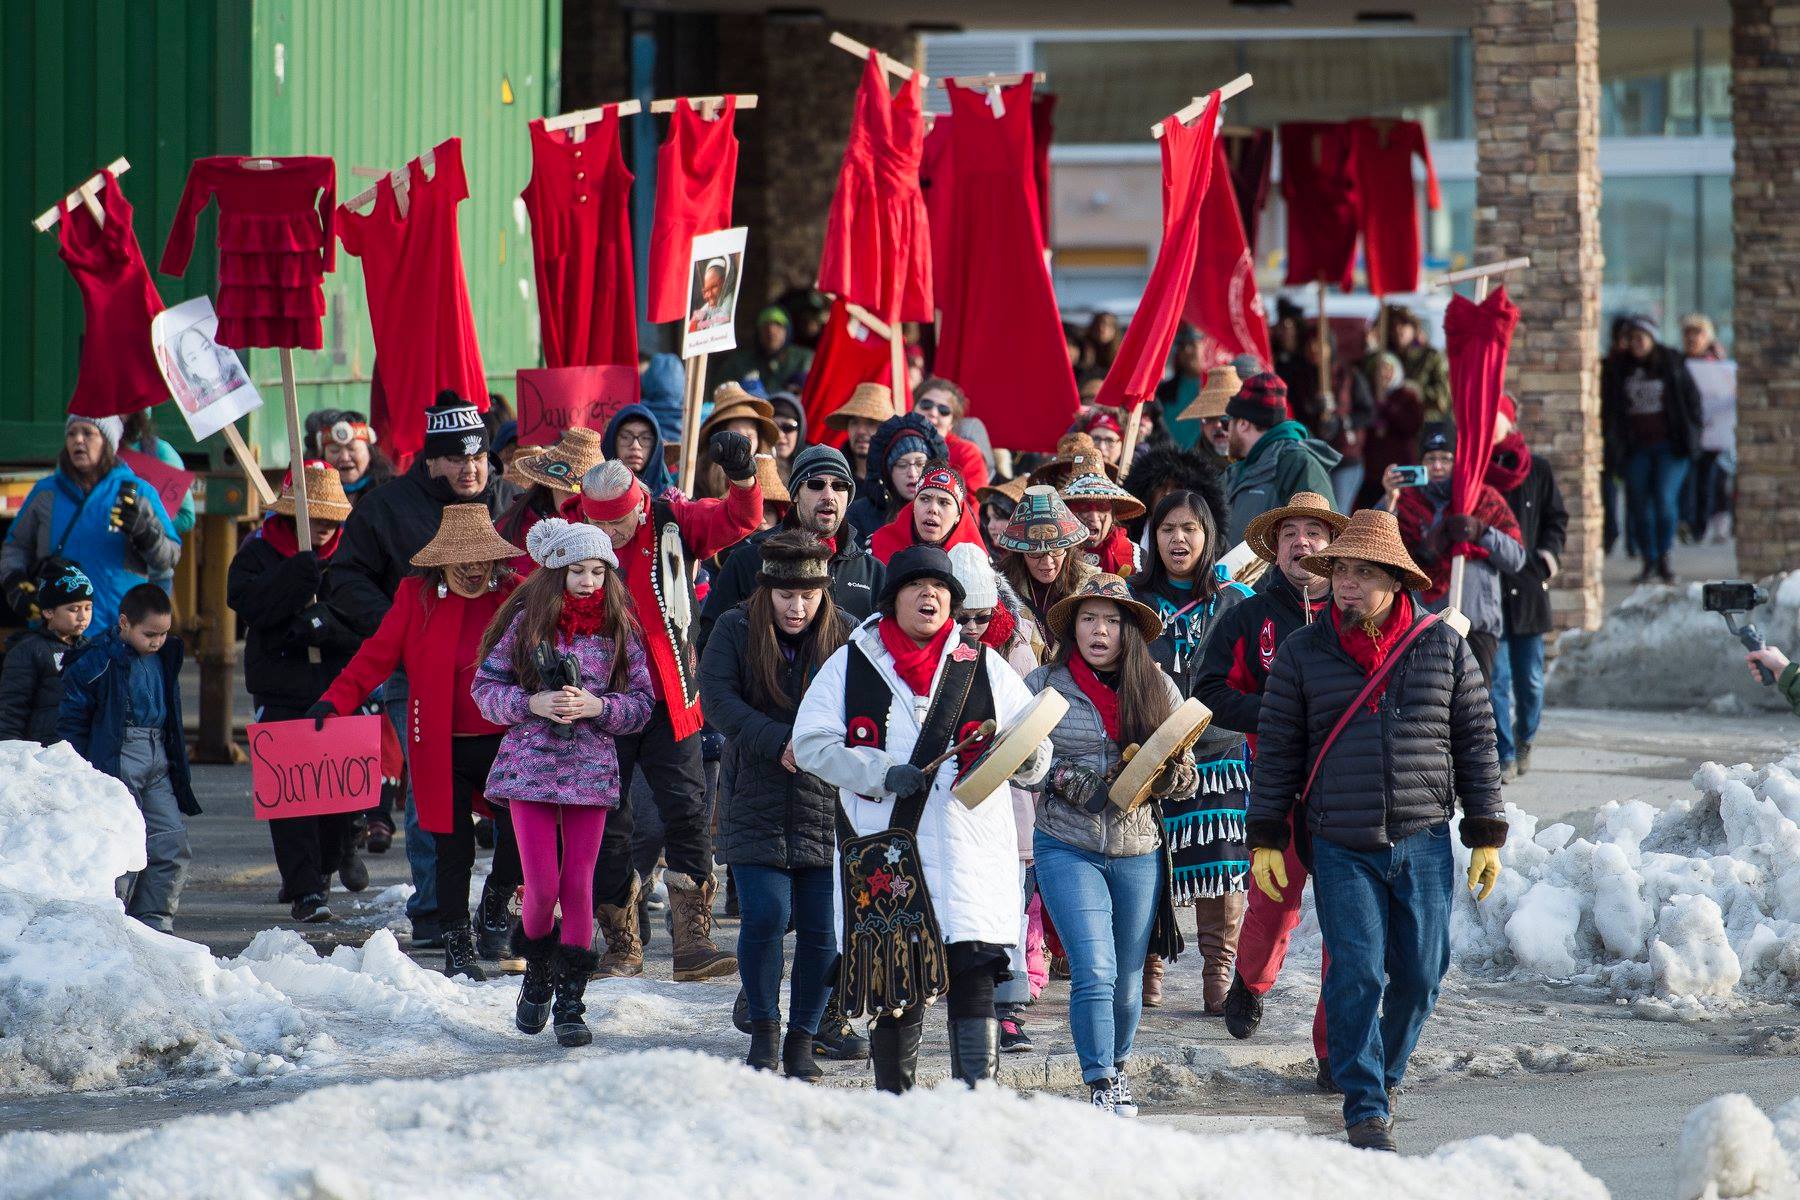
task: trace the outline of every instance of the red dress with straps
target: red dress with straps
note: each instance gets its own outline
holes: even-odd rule
[[[734,130],[735,96],[726,96],[716,117],[709,121],[685,101],[676,102],[667,138],[658,150],[656,201],[649,256],[648,318],[653,324],[686,319],[692,243],[694,236],[730,227],[738,149]]]
[[[635,365],[637,358],[636,292],[630,205],[634,177],[621,156],[621,121],[611,114],[583,128],[587,136],[577,141],[577,129],[548,130],[541,118],[528,123],[533,170],[521,198],[530,217],[542,341],[547,366]]]
[[[818,289],[886,316],[889,293],[884,277],[891,275],[891,265],[886,261],[887,233],[883,220],[884,200],[877,179],[877,158],[890,138],[890,100],[886,74],[873,53],[866,60],[844,152],[828,212],[826,233],[818,271]]]
[[[155,360],[150,333],[151,320],[164,306],[149,274],[133,229],[133,209],[110,172],[103,172],[105,183],[98,198],[106,223],[98,226],[81,205],[63,207],[58,227],[59,251],[82,294],[85,321],[77,382],[68,410],[71,414],[97,418],[132,413],[169,399],[169,390]]]

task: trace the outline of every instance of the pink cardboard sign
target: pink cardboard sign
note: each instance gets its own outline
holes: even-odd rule
[[[521,369],[517,374],[515,407],[518,423],[518,443],[522,446],[543,446],[555,443],[565,429],[576,427],[602,432],[615,413],[639,399],[639,378],[636,366],[601,366]]]
[[[195,474],[170,466],[152,455],[129,449],[120,449],[116,457],[156,491],[167,515],[173,518],[196,479]]]
[[[304,719],[251,724],[247,730],[253,778],[254,816],[260,820],[354,812],[371,808],[380,801],[382,782],[380,716],[360,715],[328,719],[323,730],[315,731],[313,720]]]

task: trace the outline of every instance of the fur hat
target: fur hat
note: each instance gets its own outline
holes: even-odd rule
[[[770,535],[760,543],[761,567],[756,581],[761,587],[797,589],[827,588],[831,585],[830,562],[833,552],[830,546],[815,534],[806,531],[784,529]]]
[[[527,549],[533,561],[546,568],[558,568],[589,559],[600,560],[615,568],[619,565],[609,537],[596,526],[584,523],[574,523],[557,517],[543,518],[532,526],[527,535]]]

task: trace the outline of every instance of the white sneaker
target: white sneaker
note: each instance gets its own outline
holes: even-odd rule
[[[1121,1072],[1116,1081],[1113,1090],[1113,1110],[1118,1116],[1134,1118],[1139,1115],[1139,1109],[1130,1090],[1127,1077]]]

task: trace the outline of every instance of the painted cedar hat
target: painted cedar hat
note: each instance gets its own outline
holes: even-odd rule
[[[1058,642],[1067,642],[1071,624],[1080,605],[1085,600],[1100,599],[1117,603],[1123,617],[1134,622],[1147,642],[1162,636],[1163,628],[1162,619],[1152,608],[1133,597],[1128,584],[1117,574],[1099,573],[1090,577],[1069,595],[1052,606],[1047,615],[1047,623]]]
[[[1083,544],[1088,538],[1088,529],[1068,508],[1054,488],[1047,485],[1034,485],[1027,487],[1006,528],[996,541],[1000,547],[1022,553],[1042,554],[1061,549],[1069,549]]]
[[[1330,527],[1337,533],[1341,533],[1350,518],[1336,512],[1332,507],[1331,501],[1318,493],[1303,491],[1294,494],[1284,506],[1269,510],[1255,518],[1247,526],[1244,540],[1253,553],[1266,562],[1274,564],[1278,557],[1276,544],[1279,524],[1285,520],[1298,517],[1316,519]]]
[[[866,382],[857,385],[846,402],[824,418],[827,428],[840,431],[846,430],[852,417],[883,422],[897,415],[893,402],[891,388],[878,383]]]
[[[1032,486],[1043,484],[1059,487],[1074,473],[1078,456],[1084,466],[1099,462],[1104,465],[1106,474],[1116,482],[1120,479],[1120,468],[1106,462],[1087,433],[1079,432],[1064,435],[1058,442],[1056,456],[1050,461],[1041,465],[1030,473],[1029,481]]]
[[[572,494],[580,492],[583,475],[603,459],[600,434],[585,428],[565,429],[557,442],[541,452],[515,459],[508,473],[529,484],[539,484],[560,492]]]
[[[478,503],[444,506],[439,527],[433,539],[410,558],[411,566],[424,568],[510,561],[524,552],[502,537],[495,528],[487,507]]]
[[[304,483],[310,517],[340,523],[348,519],[352,507],[343,488],[339,471],[321,462],[307,462],[303,469]],[[274,506],[274,511],[290,518],[297,514],[291,472]]]
[[[1142,515],[1147,511],[1145,505],[1128,491],[1098,470],[1102,461],[1097,454],[1093,459],[1087,459],[1084,454],[1077,454],[1074,458],[1070,477],[1060,487],[1060,494],[1065,503],[1072,505],[1079,502],[1109,503],[1116,519],[1127,520]]]
[[[1194,401],[1180,414],[1178,419],[1193,420],[1225,417],[1227,403],[1240,391],[1243,382],[1233,365],[1226,364],[1208,370],[1205,382]]]
[[[1409,589],[1422,591],[1431,587],[1431,580],[1418,566],[1405,547],[1394,514],[1378,509],[1363,509],[1349,518],[1339,534],[1324,550],[1301,560],[1301,566],[1321,578],[1330,577],[1334,560],[1357,559],[1372,562],[1395,569]]]

